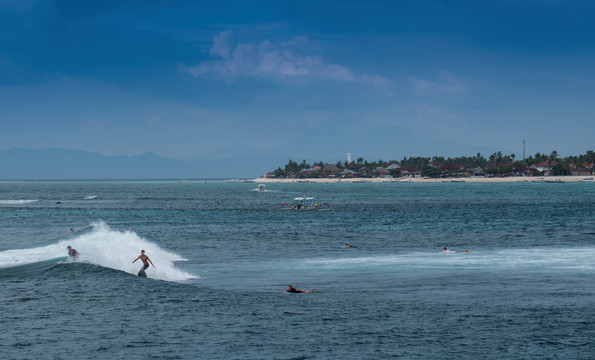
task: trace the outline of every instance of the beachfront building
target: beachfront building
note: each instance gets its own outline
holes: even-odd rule
[[[547,161],[543,161],[539,163],[530,167],[546,175],[550,175],[552,170],[552,167],[556,166],[558,163],[557,161],[550,161],[552,162]]]
[[[341,177],[344,178],[355,178],[360,176],[361,175],[357,172],[353,170],[348,169],[344,169],[340,174]]]
[[[574,164],[569,164],[569,169],[572,175],[579,176],[589,176],[593,174],[593,164],[587,164],[583,166],[578,166]]]

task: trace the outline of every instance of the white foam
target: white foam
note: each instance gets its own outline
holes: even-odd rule
[[[256,192],[266,193],[275,192],[280,192],[280,190],[272,190],[266,189],[254,188],[256,189],[252,189],[249,191]]]
[[[156,267],[147,269],[147,274],[149,278],[171,281],[183,281],[198,277],[175,268],[175,261],[186,261],[182,256],[163,249],[156,244],[141,237],[132,231],[114,231],[103,223],[92,224],[92,230],[81,235],[73,234],[55,244],[37,248],[9,250],[0,252],[0,268],[32,263],[67,255],[66,247],[69,245],[78,251],[80,255],[77,261],[84,262],[123,271],[132,274],[137,274],[142,265],[141,260],[131,263],[140,253],[143,248]]]
[[[416,252],[373,256],[309,259],[302,262],[303,267],[324,268],[331,270],[336,270],[350,268],[390,268],[427,270],[428,269],[445,269],[454,268],[462,270],[472,270],[476,269],[512,271],[523,270],[527,271],[548,269],[567,270],[586,272],[595,272],[595,264],[592,260],[595,256],[595,247],[582,247],[580,248],[538,248],[485,250],[473,251],[469,253],[460,252],[451,254],[444,254],[441,250],[434,252]]]
[[[33,203],[39,201],[37,200],[0,200],[0,205],[23,205]]]

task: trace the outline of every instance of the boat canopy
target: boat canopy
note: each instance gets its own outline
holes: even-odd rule
[[[313,206],[315,203],[315,198],[313,197],[297,197],[292,200],[296,203],[302,204],[302,206]]]
[[[280,209],[283,210],[331,210],[329,203],[317,204],[315,202],[315,197],[296,197],[291,204],[285,203],[282,204]]]

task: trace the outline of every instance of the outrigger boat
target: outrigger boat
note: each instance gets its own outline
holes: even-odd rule
[[[315,203],[315,197],[296,197],[291,204],[287,203],[282,203],[280,210],[287,210],[304,211],[311,210],[322,211],[331,210],[330,204],[326,203],[318,204]]]

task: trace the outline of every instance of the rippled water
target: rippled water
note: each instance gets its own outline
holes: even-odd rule
[[[428,184],[269,184],[266,192],[254,191],[257,184],[204,181],[172,182],[129,182],[0,182],[0,303],[2,307],[0,342],[2,357],[14,359],[54,358],[273,359],[323,359],[438,358],[447,359],[558,358],[589,359],[595,351],[595,301],[595,185],[586,183]],[[281,204],[303,194],[331,204],[333,211],[319,212],[279,211]],[[144,248],[156,266],[147,270],[148,280],[135,276],[141,265],[131,262]],[[82,254],[77,262],[67,261],[65,247],[70,244]],[[310,294],[285,294],[286,284],[316,291]],[[442,246],[455,250],[457,254],[442,254]]]

